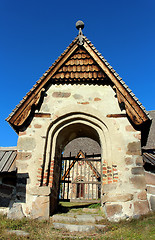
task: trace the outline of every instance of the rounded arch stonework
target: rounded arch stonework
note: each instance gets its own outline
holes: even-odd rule
[[[50,201],[55,203],[57,202],[59,185],[60,163],[61,154],[64,148],[67,143],[80,136],[84,137],[89,137],[94,140],[98,142],[101,148],[101,167],[102,165],[101,174],[101,179],[102,185],[109,183],[114,183],[118,182],[117,166],[112,163],[111,159],[112,155],[111,140],[109,130],[106,124],[95,116],[89,114],[83,113],[72,113],[62,116],[49,125],[46,136],[46,139],[42,172],[41,181],[41,186],[50,186],[51,188],[52,196],[55,200]],[[103,206],[102,196],[101,198],[101,203]]]
[[[101,121],[95,117],[93,116],[88,115],[84,113],[73,113],[68,115],[64,116],[59,119],[57,119],[53,124],[52,122],[48,128],[48,129],[46,137],[45,150],[44,154],[43,171],[46,172],[49,168],[49,164],[54,161],[54,158],[62,153],[62,151],[65,145],[72,140],[77,137],[76,134],[78,134],[75,130],[76,128],[81,126],[82,130],[81,134],[85,134],[85,136],[91,135],[89,137],[96,140],[100,145],[101,147],[102,163],[106,163],[108,159],[111,159],[111,155],[110,138],[107,126]],[[43,180],[44,178],[44,183],[41,184],[47,184],[47,180],[44,175]],[[68,130],[73,129],[69,132],[73,134],[68,135]],[[60,139],[62,140],[63,137],[65,141],[60,143]],[[59,135],[63,136],[61,139]],[[51,182],[53,178],[51,175]]]

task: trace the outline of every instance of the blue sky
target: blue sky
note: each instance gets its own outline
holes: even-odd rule
[[[154,59],[155,55],[155,0],[118,0],[74,1],[30,0],[0,0],[0,62],[1,84],[0,104],[1,108],[0,121],[0,146],[16,146],[17,142],[17,135],[5,120],[19,102],[42,75],[52,64],[67,47],[78,34],[75,24],[78,19],[83,20],[85,24],[83,32],[119,74],[139,99],[147,110],[155,110],[155,80],[154,82],[155,63]]]

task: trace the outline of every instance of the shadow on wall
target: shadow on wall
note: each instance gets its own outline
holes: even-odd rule
[[[27,173],[18,173],[17,176],[16,191],[16,198],[19,202],[24,203],[26,202],[26,187],[29,176],[29,174]]]
[[[59,155],[55,156],[53,164],[49,169],[53,169],[48,176],[48,180],[49,184],[51,187],[50,204],[50,215],[53,215],[53,213],[57,212],[58,208],[59,198],[60,182],[61,172],[61,151],[56,153]]]
[[[12,173],[5,173],[1,174],[0,179],[1,180],[0,187],[0,207],[12,207],[12,206],[14,202],[25,203],[26,201],[26,188],[27,180],[29,177],[28,173],[18,173],[14,172]]]
[[[10,203],[10,199],[11,200],[14,193],[15,193],[16,185],[16,173],[15,171],[13,172],[2,172],[0,175],[0,207],[8,207]]]

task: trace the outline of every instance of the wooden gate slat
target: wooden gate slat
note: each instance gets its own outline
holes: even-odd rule
[[[60,194],[61,198],[61,200],[67,201],[84,202],[96,202],[100,201],[99,199],[100,195],[101,175],[101,155],[99,154],[93,154],[89,155],[85,154],[85,155],[80,151],[77,156],[71,156],[71,152],[69,157],[62,157],[63,165],[64,165],[62,173],[62,176],[60,181],[62,185],[62,193],[64,194]]]

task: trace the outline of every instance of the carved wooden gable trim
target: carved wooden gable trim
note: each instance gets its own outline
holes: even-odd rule
[[[59,83],[64,82],[68,83],[73,82],[91,82],[95,81],[95,85],[98,82],[105,84],[105,80],[110,80],[115,87],[119,103],[123,102],[125,106],[127,114],[130,117],[134,124],[139,125],[150,119],[149,116],[142,105],[134,95],[125,84],[119,76],[115,71],[95,48],[87,38],[83,36],[83,44],[81,47],[78,42],[78,38],[75,39],[65,51],[39,80],[23,99],[16,107],[6,120],[8,121],[15,130],[25,122],[31,112],[32,106],[36,107],[39,101],[41,94],[41,92],[45,90],[44,88],[48,82],[53,83]]]
[[[53,79],[57,82],[76,82],[87,81],[91,82],[95,80],[97,81],[102,80],[105,78],[106,78],[106,76],[103,71],[96,63],[94,60],[88,53],[84,48],[78,48],[77,50],[69,59],[57,72],[52,78]]]

